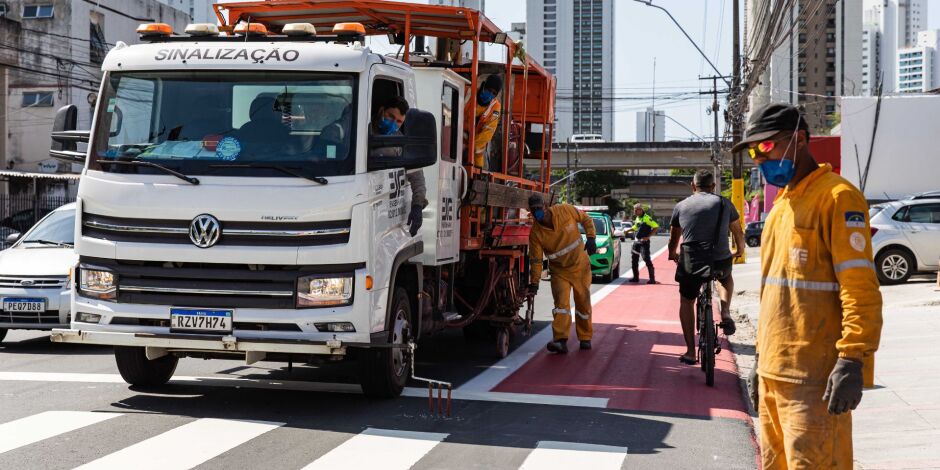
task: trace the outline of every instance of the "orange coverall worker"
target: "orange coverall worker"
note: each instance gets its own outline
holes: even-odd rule
[[[498,98],[493,98],[489,105],[476,105],[475,112],[476,131],[474,145],[474,165],[479,168],[485,168],[485,155],[487,147],[498,127],[501,113],[501,105]]]
[[[553,229],[534,222],[529,237],[530,279],[531,284],[538,284],[541,277],[543,254],[548,258],[552,292],[554,303],[552,328],[554,341],[567,340],[571,324],[571,309],[570,302],[572,289],[574,293],[577,337],[582,341],[590,341],[593,334],[591,315],[590,285],[592,277],[589,259],[578,228],[579,223],[584,229],[587,237],[596,237],[596,229],[590,217],[573,206],[565,204],[558,204],[544,209],[551,212]]]
[[[873,384],[874,354],[879,345],[882,322],[882,300],[873,262],[867,202],[860,191],[824,164],[793,187],[784,189],[778,196],[763,229],[761,256],[762,284],[757,346],[759,357],[757,373],[760,377],[758,410],[761,424],[761,451],[764,470],[824,468],[851,469],[853,465],[851,412],[830,416],[823,398],[829,376],[838,358],[862,360],[865,386]]]

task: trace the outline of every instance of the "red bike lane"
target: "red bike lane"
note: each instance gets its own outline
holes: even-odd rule
[[[678,286],[674,280],[675,266],[663,253],[653,261],[661,284],[653,285],[627,283],[618,287],[593,307],[593,349],[585,351],[578,350],[573,331],[569,344],[570,352],[565,355],[552,355],[543,350],[495,387],[492,391],[535,394],[606,398],[610,409],[749,420],[740,390],[734,358],[725,338],[720,335],[723,347],[716,359],[715,387],[706,387],[701,367],[682,364],[678,358],[685,350],[678,314],[679,302]]]

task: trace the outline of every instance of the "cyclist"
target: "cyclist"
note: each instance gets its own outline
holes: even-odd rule
[[[680,298],[680,319],[687,350],[679,359],[683,363],[693,365],[697,363],[694,342],[695,331],[694,312],[694,302],[705,281],[686,272],[680,259],[679,245],[681,236],[683,244],[702,242],[714,242],[717,229],[719,244],[713,247],[712,259],[714,276],[718,281],[721,321],[719,325],[726,336],[736,332],[735,324],[730,314],[730,303],[733,292],[732,263],[733,257],[743,255],[744,245],[744,235],[739,220],[739,215],[729,200],[713,193],[716,179],[710,170],[700,170],[693,176],[692,195],[676,205],[672,216],[669,245],[669,259],[677,262],[676,280],[679,284]],[[736,252],[732,254],[727,243],[729,232],[733,236]]]

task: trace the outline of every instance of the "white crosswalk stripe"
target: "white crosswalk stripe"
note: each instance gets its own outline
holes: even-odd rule
[[[189,469],[284,424],[268,422],[202,418],[133,445],[82,466],[81,469],[109,469],[132,468],[136,470],[153,469],[167,470],[176,469]]]
[[[340,445],[305,467],[305,470],[320,470],[344,468],[357,469],[380,468],[384,470],[408,470],[425,455],[446,438],[449,434],[404,431],[369,428]]]
[[[118,413],[85,412],[79,411],[47,411],[38,414],[9,422],[0,425],[0,454],[27,445],[87,426],[101,422],[122,415]]]
[[[594,470],[621,470],[627,455],[627,447],[621,447],[594,445],[566,442],[540,441],[537,446],[528,456],[519,470],[545,470],[579,468],[588,468]]]
[[[193,468],[242,445],[249,445],[249,441],[284,425],[276,422],[203,418],[192,421],[109,454],[78,467],[82,469],[113,469],[124,468],[165,470]],[[343,468],[381,468],[385,470],[407,470],[413,467],[447,438],[450,434],[374,428],[368,428],[327,452],[306,466],[304,470],[317,470]],[[47,411],[0,425],[0,454],[119,416],[134,420],[134,415],[118,413],[75,411]],[[622,468],[626,460],[627,448],[569,442],[539,441],[521,465],[520,470],[544,470],[578,468],[582,467],[594,470],[616,470]]]

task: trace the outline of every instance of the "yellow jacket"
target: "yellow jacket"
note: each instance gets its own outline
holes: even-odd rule
[[[475,110],[475,116],[476,130],[474,146],[475,160],[475,164],[480,167],[483,167],[482,159],[487,147],[493,136],[499,124],[501,112],[501,105],[499,100],[494,98],[489,105],[484,106],[477,104]]]
[[[781,191],[763,229],[761,255],[762,286],[757,346],[759,357],[758,373],[763,377],[792,383],[824,385],[838,357],[863,360],[865,385],[872,386],[874,370],[874,353],[878,349],[882,324],[882,300],[872,258],[871,238],[867,203],[860,191],[824,164],[793,187]]]
[[[529,237],[530,283],[537,284],[541,277],[543,255],[549,258],[549,266],[553,273],[576,270],[580,268],[590,269],[590,262],[587,254],[577,224],[583,225],[587,237],[596,237],[596,228],[590,217],[573,206],[566,204],[559,204],[544,209],[552,214],[552,229],[534,221]]]

